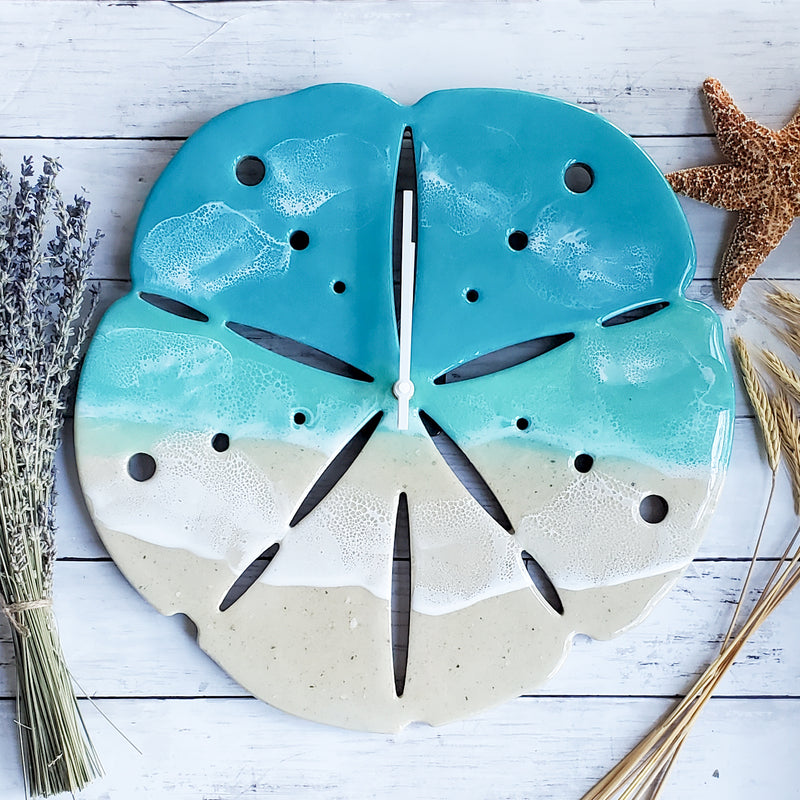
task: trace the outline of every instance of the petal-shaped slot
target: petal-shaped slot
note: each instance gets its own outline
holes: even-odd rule
[[[669,301],[659,301],[653,303],[645,304],[628,310],[605,319],[601,323],[603,327],[611,327],[636,321],[658,312],[668,307]]]
[[[312,511],[327,495],[352,465],[375,431],[383,415],[384,411],[379,411],[368,420],[333,459],[310,489],[301,503],[289,524],[293,528]]]
[[[220,612],[224,612],[240,599],[261,576],[275,557],[280,547],[279,543],[274,543],[247,567],[227,592],[219,607]]]
[[[425,429],[437,449],[456,477],[470,494],[498,524],[508,532],[513,534],[514,530],[511,522],[496,496],[473,464],[451,437],[447,435],[438,423],[423,410],[419,410],[419,415]]]
[[[402,492],[399,496],[395,527],[392,578],[391,620],[393,665],[396,696],[403,697],[407,669],[411,598],[411,564],[408,555],[410,545],[408,504],[406,494]]]
[[[545,336],[514,344],[480,356],[436,377],[433,382],[437,385],[453,383],[472,379],[495,373],[526,362],[542,355],[568,342],[574,338],[575,334],[571,332]]]
[[[145,292],[138,292],[141,299],[159,309],[176,316],[194,321],[205,322],[209,322],[209,317],[202,312],[182,302],[167,296]]]
[[[528,552],[523,550],[521,554],[529,576],[534,586],[543,599],[551,606],[556,613],[563,615],[564,611],[564,607],[556,588],[547,574],[541,566]]]
[[[299,341],[244,324],[229,321],[225,326],[235,333],[263,348],[294,361],[326,372],[364,382],[373,382],[373,377],[354,366],[338,358]]]

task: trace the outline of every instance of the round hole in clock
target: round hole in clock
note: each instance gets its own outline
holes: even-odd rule
[[[587,164],[580,162],[575,162],[566,169],[564,176],[564,182],[568,190],[577,194],[584,193],[590,189],[594,182],[594,174],[592,169]]]
[[[514,230],[508,237],[508,244],[511,249],[515,251],[523,251],[528,245],[529,240],[527,234],[520,230]]]
[[[661,522],[666,518],[669,508],[666,499],[659,495],[651,494],[643,498],[639,507],[639,513],[643,520],[651,524],[656,524]]]
[[[250,155],[242,158],[237,162],[236,169],[236,178],[242,185],[249,186],[256,186],[262,182],[266,173],[266,168],[264,163],[260,158]]]
[[[156,461],[149,453],[139,452],[130,457],[127,467],[128,474],[134,480],[138,482],[145,482],[152,478],[156,471]]]
[[[575,457],[574,464],[576,471],[583,473],[588,473],[592,468],[594,461],[593,457],[586,453],[581,453]]]
[[[299,411],[294,413],[293,419],[294,423],[299,426],[304,425],[307,421],[307,415],[303,412]]]
[[[525,417],[519,417],[516,421],[516,426],[519,430],[524,431],[529,427],[530,423],[529,419]]]
[[[308,247],[310,240],[308,233],[302,230],[295,230],[290,236],[289,242],[291,247],[295,250],[303,250]]]
[[[339,280],[334,283],[332,287],[334,292],[338,294],[343,294],[346,290],[346,285],[343,281]]]
[[[228,435],[224,433],[217,433],[212,439],[212,446],[214,450],[221,453],[227,451],[230,445],[230,440]]]
[[[475,303],[479,298],[479,292],[475,289],[468,289],[465,294],[466,300],[470,303]]]

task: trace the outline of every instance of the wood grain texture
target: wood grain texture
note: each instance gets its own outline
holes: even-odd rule
[[[128,256],[138,214],[155,179],[186,137],[212,116],[234,105],[329,81],[368,83],[402,102],[412,103],[431,90],[453,86],[496,86],[549,93],[601,113],[634,136],[664,172],[721,160],[698,86],[707,74],[721,78],[745,112],[776,128],[785,123],[800,101],[800,4],[795,0],[657,0],[602,0],[354,2],[125,2],[0,0],[0,153],[12,166],[24,153],[57,155],[65,166],[59,183],[68,194],[85,188],[93,205],[93,224],[105,232],[94,271],[102,284],[102,308],[128,290]],[[119,575],[91,527],[77,484],[69,432],[59,455],[59,553],[55,600],[66,651],[77,679],[111,718],[145,752],[141,758],[87,705],[88,722],[110,775],[80,795],[84,800],[282,798],[545,798],[577,800],[658,718],[712,656],[744,573],[768,487],[768,475],[749,408],[739,395],[731,468],[717,513],[693,565],[646,621],[611,643],[578,637],[562,671],[535,696],[517,700],[484,715],[438,729],[415,725],[395,738],[346,732],[294,719],[250,698],[195,646],[192,626],[183,617],[163,618],[151,609]],[[793,772],[800,682],[799,596],[790,598],[749,645],[702,716],[670,779],[664,798],[798,798]],[[699,271],[688,293],[719,310],[713,279],[736,215],[682,199],[696,241]],[[7,627],[0,623],[0,799],[23,800],[13,719],[13,673]],[[757,273],[762,277],[800,280],[800,225],[796,225]],[[795,523],[783,473],[763,553],[775,557]],[[726,332],[752,329],[756,308],[746,305],[722,316]]]
[[[365,82],[407,104],[441,87],[493,86],[549,93],[599,112],[632,134],[691,134],[711,132],[697,87],[706,74],[719,76],[745,109],[757,110],[763,124],[780,126],[795,109],[800,64],[791,52],[800,37],[800,20],[794,0],[698,3],[690,0],[643,4],[637,0],[478,2],[231,2],[206,4],[6,0],[0,4],[0,75],[4,75],[4,134],[31,136],[185,136],[210,117],[230,106],[323,82]]]
[[[326,800],[358,800],[414,797],[429,800],[517,800],[521,798],[576,799],[669,707],[669,701],[654,698],[615,700],[588,697],[577,702],[559,698],[523,698],[491,712],[438,729],[418,725],[396,736],[365,734],[299,722],[252,699],[98,701],[98,706],[143,753],[140,758],[115,731],[101,738],[100,751],[110,775],[81,793],[82,800],[139,800],[144,797],[175,800],[210,800],[322,798]],[[799,709],[797,699],[773,699],[761,701],[718,699],[709,704],[681,755],[663,799],[790,798],[796,739],[781,733],[792,729]],[[0,797],[22,797],[14,740],[0,739]],[[11,701],[0,701],[0,728],[13,726]],[[106,728],[107,723],[85,703],[86,716],[93,728]],[[754,773],[754,762],[763,769]]]

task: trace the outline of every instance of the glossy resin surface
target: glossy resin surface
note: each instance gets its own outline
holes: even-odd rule
[[[75,419],[78,466],[89,509],[108,549],[130,581],[163,613],[185,612],[196,622],[201,646],[250,691],[282,709],[336,725],[392,732],[415,720],[442,723],[533,689],[559,667],[575,631],[601,638],[615,635],[642,616],[692,558],[721,488],[732,436],[733,388],[717,316],[682,295],[694,272],[694,247],[680,206],[656,167],[629,137],[591,113],[547,97],[501,90],[443,90],[407,108],[364,86],[329,85],[235,108],[212,120],[187,141],[155,185],[138,224],[131,262],[132,291],[104,315],[82,373]],[[397,427],[402,189],[413,191],[416,254],[409,429]]]

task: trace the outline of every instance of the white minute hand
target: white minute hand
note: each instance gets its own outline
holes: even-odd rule
[[[399,358],[399,372],[398,379],[394,385],[393,391],[398,401],[398,430],[407,430],[409,418],[409,402],[414,393],[414,386],[410,376],[415,267],[415,244],[413,240],[413,211],[414,191],[404,190],[402,194],[403,211],[402,217],[401,278],[400,307]]]

